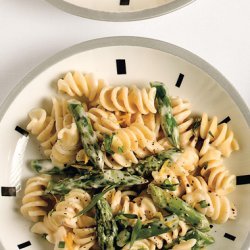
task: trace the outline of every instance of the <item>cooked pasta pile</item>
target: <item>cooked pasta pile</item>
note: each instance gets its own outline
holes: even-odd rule
[[[205,112],[199,117],[192,115],[190,102],[179,97],[169,96],[165,85],[155,81],[147,87],[141,89],[135,86],[109,86],[105,81],[96,79],[93,74],[69,73],[58,82],[59,97],[53,97],[51,110],[37,108],[30,110],[27,129],[39,142],[45,159],[35,159],[30,163],[37,175],[27,181],[21,208],[21,214],[35,223],[30,231],[41,235],[54,245],[54,249],[76,250],[91,249],[101,249],[108,250],[117,249],[130,250],[149,249],[201,249],[215,241],[207,232],[211,229],[209,223],[223,223],[236,218],[237,212],[235,206],[226,195],[235,190],[235,175],[231,174],[223,163],[225,157],[229,157],[233,151],[239,150],[239,146],[231,129],[225,123],[219,124],[217,117],[209,117]]]

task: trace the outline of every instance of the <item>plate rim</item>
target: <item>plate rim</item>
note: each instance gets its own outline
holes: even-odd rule
[[[95,39],[83,42],[80,43],[67,48],[55,54],[46,60],[41,63],[28,73],[10,92],[7,96],[2,103],[0,107],[0,123],[7,110],[16,97],[22,90],[25,86],[29,84],[32,80],[44,71],[56,63],[66,58],[82,52],[95,49],[104,47],[123,46],[128,46],[141,47],[153,49],[167,53],[171,54],[185,60],[190,63],[194,65],[205,72],[219,84],[229,95],[233,100],[240,110],[248,125],[250,128],[250,111],[247,105],[243,99],[233,85],[215,68],[207,62],[198,56],[189,51],[185,49],[170,43],[163,41],[149,38],[130,36],[117,36],[113,37],[108,37]]]
[[[100,21],[121,22],[143,20],[160,16],[174,11],[184,7],[197,0],[176,0],[173,2],[168,3],[161,6],[149,9],[133,12],[123,12],[119,13],[100,11],[90,9],[74,5],[74,4],[67,2],[63,0],[45,0],[54,6],[68,13],[81,17]]]

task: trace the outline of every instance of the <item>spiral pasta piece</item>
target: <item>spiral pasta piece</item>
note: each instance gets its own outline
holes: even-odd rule
[[[122,127],[126,127],[130,126],[134,123],[140,123],[144,125],[152,131],[154,131],[155,138],[157,138],[159,137],[160,129],[160,117],[158,114],[150,113],[144,115],[140,113],[137,113],[133,114],[129,113],[115,112],[115,115],[117,119],[121,126]]]
[[[61,129],[62,129],[68,126],[74,122],[74,120],[68,109],[68,103],[66,99],[61,98],[57,98],[53,97],[52,100],[52,107],[51,116],[54,118],[55,122],[55,126],[57,134]]]
[[[57,204],[54,211],[51,213],[51,217],[56,225],[60,226],[62,225],[71,228],[77,228],[77,222],[78,218],[74,216],[88,205],[91,200],[91,198],[89,194],[85,191],[80,189],[73,189],[65,196],[65,200],[58,203]]]
[[[174,241],[180,237],[185,236],[187,232],[190,228],[185,222],[181,221],[179,221],[177,228],[173,229],[173,230],[155,237],[151,237],[147,240],[151,240],[149,241],[153,242],[157,249],[162,249],[164,245],[173,243]]]
[[[74,96],[84,97],[88,99],[95,106],[98,102],[99,95],[102,88],[107,84],[101,79],[97,80],[92,73],[88,74],[83,74],[77,71],[72,74],[73,73],[69,72],[65,75],[63,79],[59,79],[58,82],[58,90],[61,92],[73,97]]]
[[[225,167],[222,160],[220,151],[212,148],[210,148],[201,158],[199,161],[199,165],[203,168],[201,170],[201,174],[207,181],[207,182],[209,189],[221,195],[224,195],[234,191],[236,184],[236,176],[229,173],[229,172]]]
[[[45,110],[40,108],[35,108],[37,109],[32,109],[29,113],[30,121],[28,125],[27,126],[27,130],[29,130],[32,134],[36,136],[38,141],[40,142],[45,155],[48,156],[51,154],[51,150],[57,139],[57,134],[56,134],[54,126],[55,122],[54,118],[50,116],[47,116],[47,114]]]
[[[140,89],[134,85],[129,87],[105,87],[101,90],[100,95],[100,104],[106,109],[110,111],[118,111],[131,113],[133,114],[138,112],[142,114],[156,113],[156,109],[154,103],[156,92],[156,88],[151,88],[145,89],[147,88]]]
[[[192,206],[196,208],[197,210],[213,220],[216,223],[220,224],[224,223],[229,219],[235,219],[237,213],[235,208],[233,204],[231,204],[227,197],[223,196],[219,196],[219,195],[213,192],[210,193],[200,189],[196,189],[196,190],[190,193],[184,195],[182,198],[183,199]],[[206,207],[202,207],[201,204],[202,201],[205,201],[207,205]]]
[[[130,200],[129,195],[136,195],[136,193],[131,191],[127,192],[122,192],[119,190],[111,190],[105,197],[109,204],[110,204],[113,214],[118,214],[116,213],[122,212],[136,215],[143,221],[152,219],[157,212],[157,210],[151,198],[140,196],[136,198],[132,201]],[[132,224],[136,221],[134,219],[129,220]]]
[[[87,114],[91,121],[93,125],[94,130],[96,131],[97,135],[98,138],[101,139],[103,138],[103,134],[107,134],[110,135],[117,130],[120,129],[120,125],[116,117],[113,113],[103,110],[105,109],[100,108],[96,107],[98,108],[91,108],[87,113]]]
[[[138,160],[135,154],[131,151],[128,152],[123,154],[115,153],[109,156],[106,154],[104,154],[104,161],[105,165],[111,168],[112,169],[121,169],[125,167],[131,167],[132,164],[137,164],[138,162]]]
[[[218,125],[218,118],[215,116],[211,118],[213,119],[209,119],[207,114],[203,113],[201,118],[201,122],[199,132],[201,138],[204,139],[204,145],[201,151],[202,151],[203,155],[206,151],[207,145],[210,144],[221,152],[224,157],[229,157],[232,152],[235,151],[239,150],[239,145],[235,138],[234,137],[234,133],[229,129],[227,124],[223,123]]]
[[[52,161],[52,162],[55,166],[62,167],[65,165],[63,164],[68,164],[74,162],[76,158],[77,154],[80,149],[81,145],[79,139],[79,133],[77,127],[75,123],[72,123],[71,125],[65,128],[61,129],[58,133],[58,139],[54,146],[52,147],[52,151],[50,157]]]
[[[39,217],[47,215],[46,214],[46,208],[48,205],[48,203],[40,197],[44,194],[44,192],[50,180],[52,176],[44,174],[42,175],[30,178],[26,183],[26,186],[24,192],[24,196],[22,200],[22,205],[20,209],[21,213],[27,218],[35,222],[38,221]]]
[[[114,152],[117,153],[126,153],[130,151],[131,151],[135,152],[138,156],[138,157],[142,158],[149,154],[146,152],[148,151],[155,154],[163,150],[162,146],[154,140],[154,134],[149,128],[144,125],[140,123],[133,123],[131,126],[117,130],[113,138],[111,147]]]
[[[92,248],[93,246],[97,244],[96,228],[75,228],[73,229],[74,237],[74,242],[78,247],[79,245],[79,250],[88,250]]]
[[[184,147],[189,144],[191,137],[193,137],[193,132],[191,128],[190,128],[193,122],[193,118],[190,117],[191,111],[191,105],[189,101],[182,99],[178,97],[172,97],[171,100],[172,109],[173,115],[178,125],[178,127],[180,135],[180,141],[181,147]]]
[[[178,244],[173,247],[173,250],[192,250],[193,248],[196,244],[197,240],[195,239],[190,239],[186,241],[182,241]]]

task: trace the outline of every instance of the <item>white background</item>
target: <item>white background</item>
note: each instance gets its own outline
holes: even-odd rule
[[[198,0],[184,8],[161,17],[140,21],[125,23],[114,23],[89,20],[62,12],[43,0],[0,0],[0,105],[12,88],[32,69],[46,59],[61,50],[80,42],[101,37],[128,35],[154,38],[169,42],[182,47],[200,56],[220,71],[235,86],[249,107],[250,101],[250,0]]]

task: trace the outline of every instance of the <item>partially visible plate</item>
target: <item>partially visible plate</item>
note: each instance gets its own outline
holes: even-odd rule
[[[230,171],[238,176],[243,185],[237,185],[236,191],[230,194],[230,198],[235,204],[238,210],[237,220],[228,222],[222,225],[215,225],[211,232],[217,242],[210,249],[248,249],[249,245],[248,237],[250,226],[250,218],[249,213],[250,201],[249,197],[250,189],[249,179],[250,165],[250,159],[249,155],[250,149],[250,116],[248,108],[231,84],[213,67],[195,55],[183,49],[167,43],[150,39],[131,37],[110,37],[82,43],[67,49],[52,57],[36,68],[24,78],[12,92],[0,108],[0,185],[1,189],[0,200],[1,211],[0,216],[0,249],[16,250],[18,245],[25,246],[31,250],[54,249],[47,242],[29,231],[31,223],[22,217],[19,211],[23,194],[23,189],[27,178],[35,174],[28,168],[28,160],[40,157],[37,144],[31,138],[22,135],[15,130],[16,125],[26,128],[28,111],[34,107],[40,107],[50,100],[51,96],[56,95],[56,81],[67,72],[77,70],[84,73],[93,72],[99,78],[106,79],[111,85],[126,85],[135,84],[139,86],[145,86],[151,81],[157,80],[166,83],[171,95],[188,99],[192,105],[192,110],[196,113],[207,112],[210,116],[217,115],[220,122],[227,117],[231,119],[229,125],[239,142],[241,148],[239,152],[234,152],[230,158],[225,160],[225,164]],[[232,235],[234,240],[224,237],[226,233]],[[15,197],[15,188],[17,192]]]
[[[91,19],[110,21],[128,21],[145,19],[150,18],[168,13],[173,11],[190,3],[195,0],[83,0],[46,0],[55,6],[65,11],[75,15]]]

